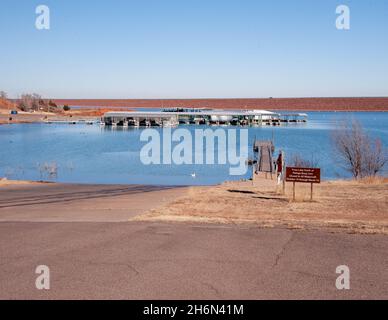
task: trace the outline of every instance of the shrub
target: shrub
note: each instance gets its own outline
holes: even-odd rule
[[[48,105],[51,107],[57,108],[57,107],[56,103],[51,100],[50,99]]]
[[[388,160],[387,153],[387,149],[383,147],[381,140],[370,137],[364,130],[360,123],[355,120],[340,123],[332,136],[332,141],[339,157],[343,162],[343,167],[355,178],[373,177],[383,170]]]

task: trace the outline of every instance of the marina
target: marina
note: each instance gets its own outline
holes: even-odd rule
[[[230,111],[199,108],[176,108],[172,109],[163,109],[160,111],[139,111],[117,112],[109,112],[105,113],[100,122],[105,125],[129,127],[130,126],[137,127],[142,126],[149,127],[153,126],[162,127],[174,127],[180,124],[207,125],[257,126],[268,125],[278,126],[284,123],[306,123],[308,117],[306,113],[289,113],[285,114],[277,113],[265,110],[250,110]]]

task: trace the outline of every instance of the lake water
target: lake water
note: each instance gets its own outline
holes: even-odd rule
[[[97,125],[39,124],[0,125],[0,177],[5,176],[10,179],[39,180],[80,183],[103,183],[183,185],[200,185],[215,184],[228,180],[237,180],[251,177],[251,168],[244,176],[230,176],[229,165],[144,165],[140,160],[140,150],[146,143],[139,140],[142,129],[101,127]],[[280,148],[289,156],[299,152],[306,159],[314,158],[322,170],[323,178],[329,179],[349,176],[336,158],[331,139],[331,134],[338,121],[354,118],[360,121],[363,126],[372,136],[380,138],[386,147],[388,143],[388,113],[361,112],[353,113],[331,112],[309,112],[307,124],[291,124],[278,127],[249,127],[249,150],[251,151],[254,138],[261,139],[274,139],[276,148],[275,154]],[[204,129],[205,126],[178,126],[192,131],[197,128]],[[208,127],[214,130],[218,127]]]

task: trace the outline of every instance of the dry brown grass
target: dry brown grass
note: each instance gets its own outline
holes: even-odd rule
[[[374,177],[366,177],[358,180],[358,181],[361,185],[362,183],[367,184],[383,184],[388,183],[388,177],[376,176]]]
[[[1,178],[0,176],[0,187],[8,186],[13,185],[25,185],[38,184],[47,183],[45,182],[38,182],[22,180],[9,180],[6,178]]]
[[[276,188],[275,180],[259,178],[254,182],[230,182],[218,186],[206,187],[192,187],[187,195],[165,206],[152,210],[146,214],[135,219],[138,220],[191,221],[225,223],[251,223],[263,226],[285,226],[291,228],[327,228],[335,230],[345,230],[349,232],[388,233],[388,178],[375,179],[371,181],[329,181],[314,186],[315,200],[310,202],[310,184],[296,184],[296,200],[292,202],[292,183],[286,185],[286,194],[282,196],[280,187]]]

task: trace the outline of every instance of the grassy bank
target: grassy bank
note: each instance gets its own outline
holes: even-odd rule
[[[205,187],[192,187],[187,195],[165,206],[152,210],[146,214],[136,218],[136,220],[145,220],[217,223],[252,224],[267,227],[285,226],[283,227],[306,229],[323,228],[335,231],[341,231],[361,233],[379,233],[388,234],[388,178],[383,178],[355,181],[327,181],[315,186],[315,193],[314,200],[310,202],[310,184],[296,184],[296,200],[292,201],[292,184],[286,184],[286,195],[282,194],[281,188],[276,186],[275,181],[261,177],[253,181],[225,183],[219,186]]]

